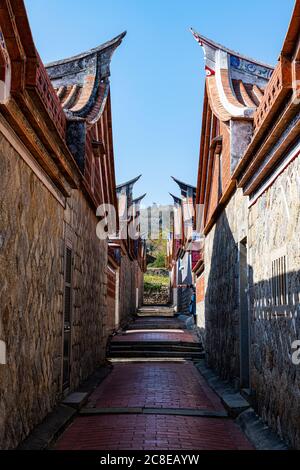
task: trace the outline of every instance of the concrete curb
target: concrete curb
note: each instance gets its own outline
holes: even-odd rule
[[[17,450],[47,450],[54,443],[67,427],[79,413],[80,409],[84,406],[89,396],[95,389],[110,373],[112,369],[112,365],[108,365],[99,368],[85,381],[81,384],[77,390],[72,393],[50,413],[46,417],[22,443],[18,446]]]
[[[72,421],[77,413],[76,409],[65,405],[60,405],[51,413],[50,413],[42,423],[36,427],[32,434],[21,443],[17,449],[18,450],[44,450],[48,449],[52,442],[57,439],[60,435]]]
[[[289,450],[288,446],[272,431],[270,429],[255,412],[251,407],[239,415],[236,421],[245,433],[249,440],[250,440],[257,450]]]
[[[229,382],[222,381],[216,373],[211,369],[207,367],[204,360],[200,360],[195,366],[210,386],[220,398],[222,403],[229,414],[241,428],[256,450],[289,450],[288,446],[282,441],[278,435],[271,430],[255,412],[250,406],[247,400],[238,392],[237,392]]]

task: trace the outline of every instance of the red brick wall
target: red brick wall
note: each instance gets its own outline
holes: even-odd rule
[[[196,286],[196,301],[197,303],[203,301],[205,296],[205,289],[204,276],[204,272],[198,279],[197,277]]]
[[[107,271],[107,295],[112,298],[115,299],[116,289],[116,274],[114,273],[109,269]]]
[[[104,110],[98,122],[88,130],[86,139],[86,150],[84,176],[86,184],[91,194],[94,198],[97,206],[105,202],[113,203],[114,201],[115,182],[113,156],[113,152],[111,140],[110,105],[109,100],[107,100]],[[93,149],[92,144],[93,141],[102,141],[104,145],[105,151],[105,155],[99,155],[97,150]]]
[[[222,184],[223,192],[230,182],[231,178],[230,161],[230,133],[229,126],[224,123],[221,123],[220,132],[223,138],[222,147]]]
[[[211,192],[210,190],[209,201],[208,217],[207,222],[208,222],[213,213],[217,206],[218,202],[218,197],[219,175],[219,157],[215,154],[214,159],[212,177]]]
[[[223,194],[230,183],[231,179],[230,162],[230,134],[228,125],[222,122],[219,123],[220,129],[220,134],[223,138],[222,145],[222,169],[221,167],[222,175],[222,192]],[[212,174],[212,180],[210,193],[208,199],[208,206],[206,224],[209,223],[211,217],[213,213],[217,207],[219,199],[219,185],[220,163],[219,156],[215,154],[214,158]]]
[[[116,297],[116,272],[111,268],[107,268],[107,317],[105,321],[104,329],[106,333],[106,336],[108,336],[112,333],[115,328],[115,319]]]

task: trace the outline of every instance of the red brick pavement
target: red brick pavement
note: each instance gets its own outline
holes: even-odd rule
[[[114,415],[110,416],[78,417],[57,443],[56,449],[61,450],[189,450],[251,450],[252,447],[238,427],[232,420],[226,419],[201,418],[177,416],[145,415]]]
[[[210,410],[223,410],[223,407],[219,399],[206,384],[204,380],[191,362],[177,363],[144,363],[132,363],[116,364],[111,374],[95,392],[90,396],[90,403],[97,407],[143,407],[198,408]]]
[[[249,449],[253,448],[239,427],[230,418],[217,418],[163,415],[123,414],[113,415],[78,416],[57,442],[56,449],[75,450],[165,450],[220,450]],[[145,362],[141,363],[116,363],[111,373],[90,397],[88,406],[103,408],[149,407],[156,408],[179,408],[202,409],[210,411],[224,411],[223,406],[217,396],[210,388],[191,362]],[[129,336],[133,341],[158,340],[174,340],[178,338],[194,342],[194,334],[185,331],[184,333],[133,333],[116,337],[114,341],[128,340]],[[162,322],[158,321],[158,325],[163,328]],[[137,321],[134,325],[138,328]]]
[[[130,449],[139,450],[202,450],[206,449],[215,450],[253,449],[240,429],[231,419],[157,415],[99,415],[88,417],[84,416],[76,418],[72,425],[66,430],[56,445],[56,449],[73,450],[126,450]],[[145,363],[119,364],[115,365],[113,371],[90,397],[89,406],[104,407],[139,407],[194,408],[219,411],[224,409],[219,399],[202,378],[192,363]]]

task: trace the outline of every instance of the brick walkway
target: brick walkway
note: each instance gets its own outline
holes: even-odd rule
[[[104,414],[92,416],[79,416],[64,433],[56,444],[56,449],[73,450],[197,450],[252,449],[251,445],[242,432],[232,419],[220,417],[178,416],[178,409],[201,410],[212,412],[225,412],[219,399],[206,383],[191,361],[177,363],[171,362],[137,362],[115,364],[112,372],[89,398],[88,408],[159,408],[161,414],[119,414]],[[158,333],[160,341],[180,341],[184,334],[184,341],[195,341],[194,335],[186,331],[182,334]],[[133,333],[129,335],[121,335],[114,341],[122,341],[122,337],[133,336],[135,341],[149,341],[148,336],[156,333]],[[168,407],[174,409],[174,414],[170,415],[165,414]]]
[[[244,450],[252,448],[235,423],[227,419],[198,418],[190,417],[153,415],[149,416],[141,415],[114,415],[110,416],[80,417],[76,419],[72,426],[68,429],[58,443],[56,449],[65,450]]]
[[[189,362],[181,363],[149,363],[144,363],[119,364],[115,365],[113,371],[101,386],[91,395],[90,400],[94,406],[99,408],[104,407],[129,407],[188,408],[214,410],[224,410],[218,398],[206,385],[203,379],[193,364]]]

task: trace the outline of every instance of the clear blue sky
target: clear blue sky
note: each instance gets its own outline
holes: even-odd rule
[[[35,42],[42,58],[46,62],[70,56],[96,46],[115,36],[124,30],[128,33],[122,45],[113,56],[111,84],[114,140],[117,181],[122,182],[143,172],[143,179],[136,186],[136,195],[148,192],[146,203],[170,203],[169,191],[177,193],[177,187],[170,179],[171,174],[191,184],[196,183],[200,137],[204,75],[202,50],[188,30],[191,26],[206,36],[242,53],[269,63],[276,63],[287,29],[294,4],[294,0],[252,0],[248,2],[239,0],[33,0],[25,0]]]

